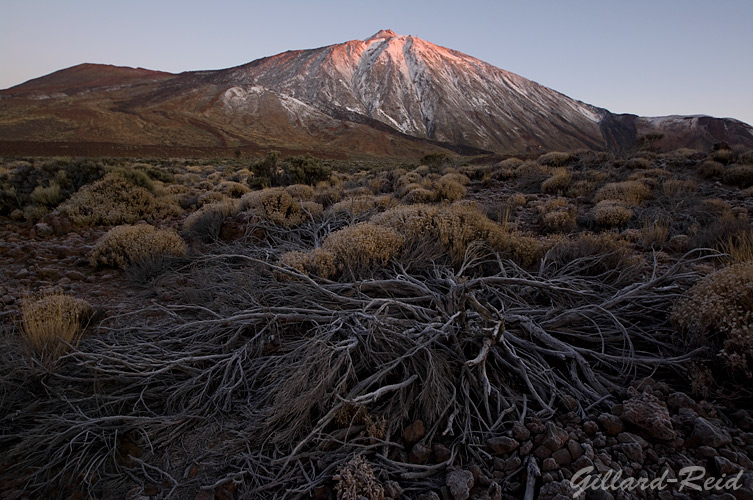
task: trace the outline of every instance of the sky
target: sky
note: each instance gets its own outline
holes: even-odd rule
[[[173,72],[231,67],[289,50],[312,48],[368,37],[384,28],[460,51],[554,89],[576,99],[620,113],[649,116],[702,114],[736,118],[753,125],[753,0],[487,0],[451,1],[370,0],[268,1],[120,0],[0,0],[0,88],[7,88],[54,71],[85,62],[137,67]]]

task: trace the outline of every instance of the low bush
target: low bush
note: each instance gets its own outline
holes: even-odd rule
[[[187,248],[182,238],[172,229],[158,229],[153,226],[145,224],[138,225],[125,225],[114,227],[99,239],[95,245],[90,260],[91,264],[96,267],[101,266],[125,268],[132,264],[138,264],[160,260],[166,257],[180,257],[185,256]]]
[[[570,185],[572,177],[570,173],[565,168],[557,168],[548,179],[541,183],[541,191],[544,193],[555,194],[564,192]]]
[[[573,154],[566,152],[552,152],[541,155],[537,160],[537,162],[542,165],[557,167],[564,165],[571,161],[573,158]]]
[[[87,301],[57,292],[40,294],[23,299],[21,303],[21,332],[24,340],[33,353],[39,357],[40,362],[48,368],[52,368],[63,354],[68,350],[68,346],[77,347],[81,337],[92,314],[92,307]]]
[[[639,181],[626,181],[620,182],[608,183],[599,189],[595,194],[594,201],[598,203],[606,200],[619,201],[629,205],[637,205],[651,196],[651,190],[643,183]]]
[[[753,378],[753,299],[753,262],[748,261],[724,268],[708,276],[689,289],[682,298],[677,301],[674,307],[672,317],[679,329],[693,342],[705,346],[710,344],[718,350],[718,357],[725,369],[732,373],[749,379]]]
[[[198,210],[187,217],[183,223],[183,232],[187,239],[197,239],[203,242],[208,243],[216,240],[219,236],[224,221],[228,218],[236,214],[238,210],[236,201],[226,199],[225,200],[205,205]]]
[[[724,170],[724,164],[715,161],[709,160],[700,164],[697,169],[697,172],[699,176],[705,179],[714,179],[719,177],[723,174]]]
[[[727,167],[723,170],[722,176],[722,180],[725,184],[741,188],[747,188],[753,185],[753,165],[739,165],[735,164]]]
[[[60,206],[59,210],[70,218],[75,223],[81,225],[109,225],[130,224],[140,220],[157,220],[167,216],[180,214],[183,210],[171,199],[157,199],[145,188],[133,185],[118,174],[108,174],[105,178],[83,187],[68,200]]]
[[[323,242],[322,248],[332,254],[338,270],[349,273],[354,279],[367,273],[376,268],[382,267],[398,254],[404,242],[404,238],[396,231],[388,227],[368,222],[364,222],[330,233]]]
[[[467,192],[466,187],[458,181],[448,177],[447,174],[437,181],[436,186],[436,195],[439,201],[453,202],[458,201],[464,198]],[[453,175],[460,175],[458,174],[450,174]]]
[[[285,189],[281,188],[267,188],[260,191],[253,191],[244,195],[240,200],[240,211],[251,211],[261,218],[269,221],[280,226],[289,228],[298,226],[306,219],[306,215],[301,209],[300,202],[296,201]]]
[[[327,279],[333,277],[337,272],[337,264],[335,255],[331,252],[320,247],[307,252],[299,251],[293,251],[284,253],[280,258],[280,263],[285,266],[291,267],[307,275],[312,275]]]
[[[577,227],[575,207],[570,205],[565,198],[553,198],[538,207],[540,220],[545,229],[549,232],[569,232]]]
[[[597,203],[594,209],[594,215],[596,224],[601,227],[612,228],[625,225],[633,216],[633,212],[619,201],[611,200],[604,200]]]

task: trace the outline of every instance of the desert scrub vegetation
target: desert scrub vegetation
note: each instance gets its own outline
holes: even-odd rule
[[[563,193],[570,185],[572,178],[571,174],[564,168],[558,168],[553,170],[552,175],[541,184],[541,190],[543,193],[552,194]]]
[[[717,350],[716,361],[720,361],[727,372],[749,380],[753,378],[753,261],[747,261],[726,267],[707,276],[692,287],[673,307],[673,320],[678,327],[694,344],[704,346],[710,344]]]
[[[84,186],[59,207],[60,211],[78,225],[108,225],[131,224],[139,220],[159,220],[166,217],[178,215],[183,212],[172,197],[156,197],[149,191],[142,187],[134,185],[117,173],[112,173],[93,183]]]
[[[283,227],[289,228],[298,226],[305,220],[307,215],[301,208],[301,203],[295,200],[285,188],[280,187],[276,188],[268,188],[247,193],[240,200],[239,211],[250,211],[261,218]]]
[[[317,276],[325,279],[329,279],[335,276],[338,271],[338,263],[335,254],[320,247],[307,251],[290,251],[281,255],[280,260],[280,264],[295,269],[303,274]]]
[[[606,200],[617,201],[633,206],[639,204],[651,196],[651,190],[642,182],[633,180],[628,181],[608,183],[598,189],[594,197],[594,202],[598,203]]]
[[[360,276],[367,276],[374,269],[384,266],[399,253],[404,242],[404,237],[391,228],[367,222],[362,222],[331,233],[326,237],[322,245],[323,250],[327,251],[333,255],[337,270],[347,273],[352,279],[356,279]]]
[[[597,203],[593,210],[596,225],[606,228],[613,228],[625,225],[633,218],[633,211],[625,206],[624,202],[608,199],[606,199]]]
[[[224,221],[238,212],[238,201],[227,199],[205,205],[198,210],[189,215],[183,222],[183,234],[188,239],[195,239],[207,243],[214,241],[218,238]]]
[[[100,266],[116,267],[124,269],[132,264],[142,264],[151,261],[156,261],[169,257],[185,257],[187,249],[184,240],[172,229],[159,229],[147,224],[123,225],[112,228],[95,243],[90,260],[91,264],[95,267]]]
[[[538,209],[541,223],[548,232],[567,232],[571,231],[577,227],[575,206],[571,205],[566,198],[553,198],[538,206]]]
[[[377,478],[370,463],[361,456],[356,456],[338,469],[337,473],[333,478],[337,483],[335,487],[338,500],[385,500],[385,495],[384,488]]]
[[[405,238],[405,249],[402,261],[415,265],[422,265],[426,262],[448,260],[455,265],[459,265],[466,257],[466,252],[473,242],[484,242],[507,258],[512,258],[522,263],[530,264],[536,261],[540,255],[541,248],[535,239],[509,232],[482,213],[476,205],[467,203],[456,203],[448,206],[424,205],[399,206],[372,217],[371,222],[392,228]]]
[[[21,302],[21,325],[20,329],[25,342],[43,366],[49,369],[54,367],[60,357],[71,347],[76,348],[92,314],[93,310],[89,302],[58,292],[49,292],[26,297]]]
[[[573,159],[573,155],[571,153],[563,152],[551,152],[541,155],[537,160],[538,164],[554,167],[559,167],[565,165]]]
[[[272,151],[267,154],[265,158],[252,163],[249,168],[252,174],[247,179],[248,186],[256,189],[267,187],[284,186],[292,184],[303,184],[314,185],[318,182],[328,180],[333,170],[321,160],[310,156],[296,156],[280,159],[280,152]]]
[[[723,169],[721,177],[722,181],[726,184],[743,189],[753,186],[753,165],[744,165],[732,164]]]

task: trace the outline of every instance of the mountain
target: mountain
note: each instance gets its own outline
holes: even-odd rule
[[[237,149],[253,152],[274,149],[290,152],[310,151],[331,156],[415,156],[434,151],[513,153],[584,149],[608,150],[633,148],[642,135],[663,136],[658,146],[707,148],[719,141],[753,147],[753,128],[737,120],[706,117],[673,117],[651,118],[612,114],[608,110],[577,101],[546,87],[462,53],[433,44],[416,37],[398,35],[387,29],[367,38],[315,49],[290,51],[225,70],[188,72],[175,74],[138,69],[88,64],[75,66],[0,92],[0,153],[27,149],[95,152],[99,154],[137,152],[157,154],[225,153]]]

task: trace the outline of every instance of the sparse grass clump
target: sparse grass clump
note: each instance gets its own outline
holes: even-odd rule
[[[25,298],[21,304],[21,331],[24,340],[31,350],[38,356],[41,363],[50,369],[56,362],[67,350],[69,345],[76,348],[88,321],[92,314],[92,307],[87,301],[57,292],[37,295]]]
[[[697,172],[699,176],[705,179],[712,179],[720,177],[724,172],[724,165],[721,163],[712,160],[708,160],[700,164],[697,169]]]
[[[453,202],[458,201],[464,198],[467,191],[464,185],[460,182],[452,179],[460,174],[447,174],[437,181],[436,190],[437,197],[440,201]]]
[[[93,266],[104,266],[125,268],[132,264],[139,264],[151,261],[156,261],[169,256],[178,257],[186,256],[186,245],[182,238],[172,229],[158,229],[153,226],[145,224],[135,225],[125,225],[114,227],[99,239],[95,245],[90,260]]]
[[[680,329],[694,341],[705,345],[710,344],[719,349],[718,357],[725,368],[734,374],[739,374],[748,379],[753,378],[753,262],[749,261],[727,267],[708,276],[689,289],[683,297],[676,302],[673,311],[673,319]]]
[[[285,266],[291,267],[307,275],[313,275],[327,279],[333,277],[337,272],[337,264],[335,255],[330,251],[319,247],[309,251],[292,251],[284,253],[280,258],[280,263]]]
[[[51,185],[45,187],[41,186],[37,186],[32,192],[30,196],[32,202],[41,205],[49,207],[56,207],[63,199],[63,195],[60,186],[56,181],[49,184]]]
[[[240,183],[231,181],[223,181],[215,187],[215,191],[224,195],[230,198],[239,198],[250,191],[249,187]]]
[[[624,167],[628,169],[635,170],[639,169],[646,170],[651,168],[651,161],[646,158],[631,158],[624,163]]]

